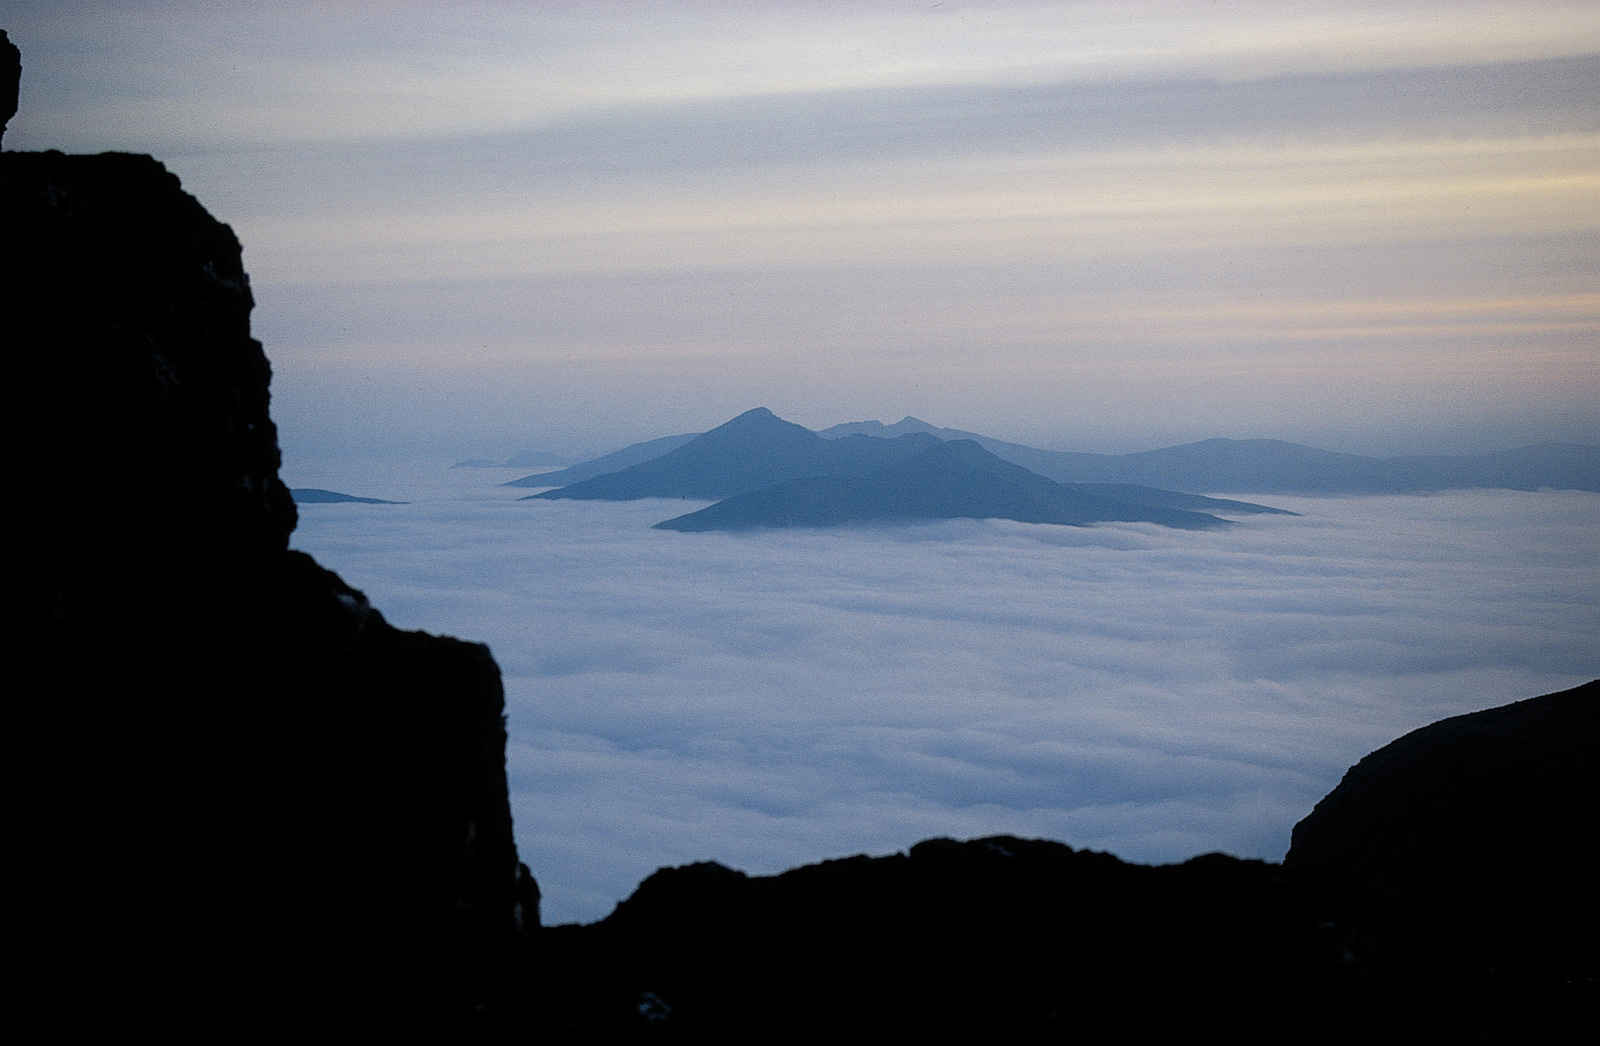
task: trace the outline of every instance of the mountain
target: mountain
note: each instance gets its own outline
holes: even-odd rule
[[[1422,488],[1408,485],[1392,475],[1379,459],[1325,451],[1277,440],[1210,440],[1147,452],[1119,455],[1065,453],[1053,455],[1043,463],[1046,473],[1065,482],[1128,482],[1153,485],[1176,485],[1187,490],[1223,490],[1231,492],[1328,493],[1395,493]]]
[[[791,479],[835,473],[859,474],[908,456],[937,442],[935,438],[923,434],[890,441],[859,436],[830,441],[799,425],[782,420],[765,408],[754,408],[666,453],[637,465],[529,496],[549,499],[630,500],[642,498],[682,498],[715,499],[762,488]]]
[[[1289,510],[1242,501],[1218,498],[1126,483],[1084,483],[1071,485],[1084,492],[1142,505],[1232,515],[1272,514],[1277,515],[1299,515]]]
[[[1181,490],[1320,495],[1417,493],[1455,489],[1494,488],[1532,490],[1546,488],[1600,491],[1600,446],[1566,443],[1549,443],[1473,456],[1435,455],[1382,458],[1326,451],[1285,441],[1213,439],[1145,452],[1114,455],[1050,451],[983,437],[971,437],[997,456],[1063,483],[1129,483]],[[905,430],[924,424],[909,417],[891,428]],[[834,427],[869,432],[874,422]],[[936,435],[953,431],[926,427]]]
[[[865,435],[888,436],[926,433],[943,440],[972,440],[998,457],[1050,478],[1062,481],[1061,477],[1052,474],[1052,470],[1057,467],[1061,453],[1010,442],[963,430],[936,426],[911,416],[907,416],[893,425],[886,425],[879,421],[862,421],[839,424],[818,432],[826,438],[840,438],[847,435]]]
[[[356,496],[318,488],[291,488],[290,492],[295,504],[340,503],[391,504],[402,504],[397,502],[374,498]]]
[[[688,443],[701,434],[695,433],[662,437],[629,446],[615,452],[559,470],[537,473],[502,483],[501,486],[538,488],[565,486],[624,469],[659,457]]]
[[[819,526],[943,518],[1000,518],[1079,525],[1105,521],[1146,521],[1184,527],[1222,525],[1216,514],[1272,513],[1284,510],[1185,493],[1203,490],[1312,494],[1391,494],[1480,487],[1600,490],[1600,447],[1554,443],[1477,456],[1420,456],[1381,458],[1331,452],[1283,441],[1214,439],[1146,452],[1116,455],[1048,451],[937,427],[910,416],[890,426],[877,421],[852,422],[814,433],[757,407],[704,434],[653,441],[562,471],[525,477],[506,485],[550,487],[530,497],[615,500],[654,498],[734,499],[657,524],[667,530],[719,530],[785,526]],[[961,454],[921,456],[938,445],[964,444]],[[1002,473],[998,461],[1018,470]]]
[[[875,424],[829,438],[779,418],[766,408],[755,408],[662,454],[615,471],[586,478],[529,496],[544,499],[630,500],[644,498],[723,499],[717,505],[658,524],[666,530],[720,530],[786,526],[820,526],[951,518],[998,518],[1077,525],[1111,521],[1140,521],[1187,528],[1223,526],[1213,512],[1269,512],[1278,510],[1129,484],[1068,487],[1007,462],[970,440],[943,440],[931,432],[894,432],[921,424],[910,418],[896,427]]]
[[[1138,500],[1140,487],[1115,488],[1123,497],[1112,497],[1106,491],[1059,484],[999,458],[970,440],[936,441],[924,435],[922,448],[910,457],[864,474],[832,474],[794,478],[772,486],[731,496],[709,507],[659,523],[657,528],[684,531],[735,530],[762,527],[814,527],[959,518],[1001,518],[1024,522],[1081,525],[1112,521],[1147,522],[1188,529],[1226,526],[1228,521],[1203,513]],[[1190,497],[1163,491],[1148,492],[1155,501]],[[912,435],[885,442],[892,445],[920,438]],[[867,441],[875,438],[855,435],[845,441]]]
[[[1544,488],[1600,491],[1600,447],[1562,442],[1551,442],[1468,457],[1444,456],[1419,456],[1388,459],[1391,467],[1404,480],[1425,484],[1431,489],[1482,487],[1528,490]]]
[[[831,440],[865,436],[886,439],[923,434],[946,440],[970,439],[1002,459],[1059,482],[1081,484],[1132,484],[1170,490],[1324,495],[1417,493],[1455,489],[1493,488],[1527,490],[1546,488],[1600,491],[1600,446],[1553,442],[1479,455],[1427,455],[1384,458],[1333,452],[1284,441],[1214,439],[1138,453],[1098,454],[1047,450],[935,425],[909,416],[890,426],[878,421],[849,422],[818,431],[815,435]],[[644,462],[690,442],[692,435],[647,442],[565,470],[528,476],[506,485],[557,488]]]
[[[879,421],[864,421],[840,424],[818,431],[818,435],[828,439],[836,439],[852,435],[863,435],[881,438],[892,438],[913,434],[931,434],[943,440],[962,439],[971,439],[983,444],[995,441],[971,432],[936,426],[911,416],[907,416],[893,425],[886,425]]]

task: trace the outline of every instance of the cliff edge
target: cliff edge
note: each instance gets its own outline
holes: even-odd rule
[[[1476,965],[1535,973],[1550,969],[1593,983],[1600,975],[1594,942],[1600,938],[1600,900],[1593,888],[1593,866],[1586,846],[1600,834],[1600,680],[1579,687],[1433,723],[1405,735],[1361,759],[1294,829],[1285,867],[1292,869],[1314,868],[1347,876],[1420,919]]]
[[[248,1025],[282,1029],[447,1021],[486,1004],[519,921],[536,922],[534,888],[516,861],[504,773],[503,699],[498,669],[485,646],[394,629],[365,598],[287,543],[296,520],[268,411],[269,363],[248,329],[252,299],[237,240],[149,156],[0,153],[0,218],[5,243],[0,303],[4,331],[3,438],[10,466],[13,573],[6,590],[8,891],[6,949],[23,960],[9,973],[3,1023],[19,1028]]]

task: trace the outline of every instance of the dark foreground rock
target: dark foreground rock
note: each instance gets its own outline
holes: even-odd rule
[[[360,594],[286,544],[297,514],[279,475],[275,428],[268,414],[269,364],[249,332],[250,292],[237,241],[148,156],[0,154],[0,212],[3,216],[4,442],[11,467],[11,556],[5,636],[7,861],[5,1027],[42,1035],[159,1027],[184,1035],[219,1026],[298,1030],[452,1022],[490,997],[531,884],[519,882],[507,800],[500,677],[486,647],[392,628]]]
[[[829,861],[769,877],[750,877],[711,863],[659,871],[601,924],[546,930],[550,957],[542,1033],[558,1041],[624,1038],[722,1042],[1176,1041],[1210,1029],[1250,1041],[1293,1041],[1300,1033],[1431,1026],[1396,991],[1427,965],[1402,927],[1375,920],[1366,898],[1313,874],[1291,875],[1276,865],[1212,855],[1169,867],[1143,866],[1045,841],[998,837],[962,842],[929,839],[902,855]]]
[[[1596,996],[1593,984],[1565,976],[1507,977],[1468,962],[1410,914],[1339,874],[1208,854],[1176,866],[1141,866],[1047,841],[998,837],[966,841],[928,840],[899,856],[846,858],[756,878],[709,862],[659,871],[602,923],[546,929],[527,1030],[544,1041],[955,1043],[976,1042],[1177,1042],[1196,1038],[1255,1043],[1586,1042]]]
[[[711,862],[660,870],[600,924],[549,928],[535,973],[536,1029],[547,1041],[830,1042],[1175,1042],[1202,1035],[1240,1042],[1371,1043],[1375,1042],[1580,1043],[1591,1041],[1600,995],[1593,861],[1587,848],[1600,827],[1600,681],[1579,688],[1435,723],[1371,754],[1295,829],[1293,850],[1283,866],[1210,854],[1175,866],[1140,866],[1052,842],[1001,837],[968,841],[929,840],[900,855],[846,858],[756,878]]]
[[[1286,867],[1323,869],[1348,876],[1421,919],[1475,967],[1539,976],[1554,975],[1592,981],[1600,975],[1600,898],[1591,846],[1600,836],[1600,680],[1576,688],[1438,722],[1408,734],[1363,758],[1294,830]]]

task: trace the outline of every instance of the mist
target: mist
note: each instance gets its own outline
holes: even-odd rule
[[[895,853],[926,837],[1013,832],[1159,864],[1211,851],[1279,860],[1293,824],[1366,752],[1433,720],[1571,686],[1599,675],[1600,584],[1591,559],[1600,495],[1485,491],[1394,498],[1259,498],[1302,515],[1252,518],[1224,532],[1188,533],[1141,524],[1074,528],[972,520],[893,528],[694,535],[650,530],[651,524],[704,503],[515,501],[490,470],[410,478],[410,505],[304,505],[294,543],[362,589],[394,624],[488,642],[504,672],[510,718],[509,776],[519,851],[542,884],[546,923],[599,920],[656,867],[712,859],[757,874],[847,853]],[[398,472],[354,493],[403,498],[408,478]]]

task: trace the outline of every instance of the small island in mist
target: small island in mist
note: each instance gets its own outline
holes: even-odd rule
[[[382,499],[365,497],[317,488],[291,488],[290,493],[297,505],[349,503],[370,504],[397,504],[399,503]]]
[[[1045,450],[960,430],[938,427],[911,417],[891,426],[877,421],[840,424],[814,434],[832,440],[859,435],[886,441],[924,433],[942,440],[970,440],[997,457],[1064,484],[1152,484],[1176,490],[1305,495],[1400,494],[1479,488],[1600,490],[1600,445],[1550,442],[1473,455],[1411,455],[1383,458],[1326,451],[1277,439],[1213,439],[1149,451],[1115,455]],[[671,496],[724,497],[714,482],[691,495],[662,476],[663,494],[633,494],[660,475],[661,463],[646,472],[636,466],[663,458],[709,433],[659,437],[583,463],[508,480],[503,485],[540,488],[571,487],[570,497]],[[761,408],[742,415],[721,428],[748,432],[771,411]],[[599,476],[628,471],[628,478],[591,486],[578,485]],[[760,464],[751,464],[752,479],[763,477]]]
[[[657,523],[660,529],[691,531],[882,524],[958,518],[988,518],[1078,526],[1102,522],[1147,522],[1190,530],[1228,525],[1217,513],[1283,511],[1260,506],[1126,484],[1061,484],[1000,458],[970,439],[945,440],[926,432],[887,437],[851,433],[828,438],[781,419],[765,408],[755,408],[712,430],[663,451],[612,472],[601,472],[528,497],[543,499],[632,500],[647,498],[719,499],[713,506]],[[556,477],[534,474],[506,485],[556,484]],[[628,448],[620,461],[642,454]]]
[[[817,433],[779,418],[766,408],[755,408],[705,433],[656,438],[568,468],[537,473],[505,482],[504,486],[545,488],[528,499],[626,500],[683,498],[714,500],[717,504],[656,523],[659,529],[694,531],[888,524],[955,518],[998,519],[1079,526],[1103,522],[1147,522],[1184,529],[1224,527],[1228,515],[1285,514],[1287,510],[1192,492],[1222,491],[1325,495],[1421,493],[1470,488],[1600,490],[1600,446],[1551,443],[1483,455],[1376,458],[1328,452],[1277,440],[1213,440],[1137,454],[1103,455],[1046,451],[907,419],[891,427],[878,422],[847,423]]]

